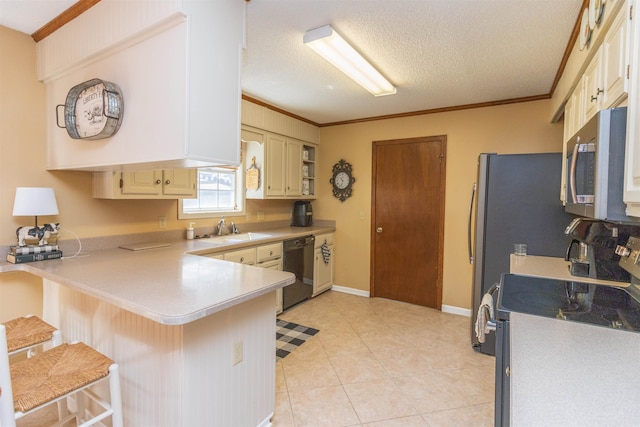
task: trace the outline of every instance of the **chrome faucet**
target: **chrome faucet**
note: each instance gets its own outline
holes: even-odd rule
[[[218,236],[222,236],[223,235],[226,227],[226,223],[224,217],[221,217],[217,224],[217,234]]]
[[[238,228],[237,227],[233,221],[231,224],[231,234],[239,234],[240,232]]]

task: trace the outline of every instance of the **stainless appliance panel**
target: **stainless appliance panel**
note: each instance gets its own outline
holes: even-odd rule
[[[305,237],[287,240],[283,241],[283,270],[295,274],[296,282],[283,288],[283,310],[286,310],[310,298],[313,293],[313,274],[314,252],[314,236],[305,236]]]
[[[584,217],[613,221],[634,221],[626,215],[623,199],[624,166],[627,111],[626,107],[622,107],[600,111],[585,124],[567,143],[566,174],[566,203],[565,210],[570,213]]]
[[[495,334],[489,334],[484,343],[479,343],[475,335],[475,321],[482,297],[495,283],[499,283],[502,273],[509,273],[509,257],[516,243],[526,243],[528,254],[544,256],[564,257],[569,239],[563,232],[574,217],[565,212],[558,196],[561,177],[562,153],[513,154],[505,155],[483,153],[479,156],[477,189],[476,194],[475,235],[473,259],[473,303],[471,321],[471,344],[478,352],[495,355]]]

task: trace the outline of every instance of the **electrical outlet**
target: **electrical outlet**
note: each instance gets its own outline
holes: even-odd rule
[[[257,216],[259,221],[264,221],[264,212],[257,212]]]
[[[246,212],[246,220],[247,222],[251,222],[252,216],[253,215],[249,212]]]
[[[243,341],[237,341],[239,342],[234,342],[232,350],[232,365],[234,366],[242,362],[243,360]]]
[[[365,219],[365,215],[364,211],[360,211],[359,218],[360,220],[364,220]]]
[[[159,219],[159,228],[162,229],[166,228],[166,217],[164,216],[160,216]]]

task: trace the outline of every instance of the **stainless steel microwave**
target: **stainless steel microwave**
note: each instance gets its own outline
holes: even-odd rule
[[[623,201],[625,148],[627,111],[626,107],[598,111],[568,142],[567,147],[566,170],[566,212],[583,217],[613,221],[633,221],[626,213],[625,205]]]

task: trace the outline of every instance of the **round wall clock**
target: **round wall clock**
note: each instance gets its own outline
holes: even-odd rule
[[[83,139],[94,140],[112,137],[119,129],[122,121],[124,107],[123,99],[120,89],[116,84],[98,79],[93,79],[72,87],[67,96],[65,104],[56,107],[64,106],[64,116],[65,126],[57,125],[61,127],[65,127],[70,137],[74,139]]]
[[[352,186],[355,181],[355,178],[352,173],[352,165],[342,159],[332,167],[332,178],[329,180],[333,187],[333,195],[342,202],[352,195]]]

